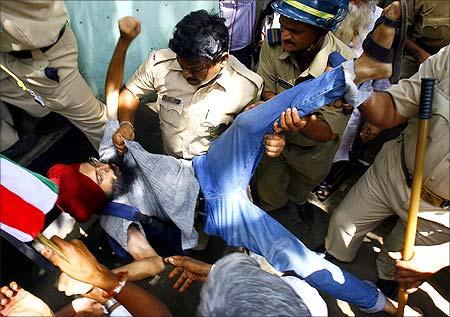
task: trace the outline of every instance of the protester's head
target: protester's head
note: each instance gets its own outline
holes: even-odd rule
[[[289,52],[309,52],[320,43],[322,38],[326,35],[328,31],[332,31],[336,29],[338,24],[345,16],[348,6],[348,0],[334,0],[328,1],[306,0],[278,0],[272,4],[273,9],[280,14],[280,23],[282,34],[281,36],[283,49]]]
[[[208,278],[201,291],[201,298],[198,310],[199,316],[303,316],[310,316],[309,311],[302,300],[291,287],[279,277],[262,270],[256,261],[250,257],[239,253],[233,253],[219,260],[214,266],[213,270],[209,273]]]
[[[79,164],[57,164],[51,167],[47,174],[49,178],[57,184],[59,188],[57,204],[61,209],[70,214],[78,221],[83,222],[88,220],[93,214],[101,211],[107,201],[113,195],[117,177],[118,169],[111,165],[99,162],[100,161],[91,158],[90,162],[86,162]]]
[[[367,34],[370,30],[369,29],[373,22],[372,16],[373,17],[377,3],[377,0],[350,0],[348,13],[345,18],[340,24],[338,29],[336,30],[335,35],[347,45],[352,44],[352,47],[360,47]]]
[[[188,13],[176,26],[172,38],[169,42],[170,49],[176,53],[178,62],[183,71],[183,77],[192,85],[199,85],[204,84],[217,76],[217,75],[226,64],[228,59],[228,43],[229,39],[228,30],[222,18],[215,14],[211,14],[204,10]]]

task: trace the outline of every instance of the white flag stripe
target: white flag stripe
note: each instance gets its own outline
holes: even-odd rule
[[[1,223],[0,224],[0,230],[2,230],[13,236],[19,240],[23,242],[28,242],[33,240],[32,236],[25,233],[9,226],[5,224]]]
[[[0,167],[0,183],[9,190],[40,210],[44,213],[49,212],[53,207],[57,198],[57,194],[49,188],[49,187],[36,177],[21,167],[5,159],[0,159],[1,164]]]

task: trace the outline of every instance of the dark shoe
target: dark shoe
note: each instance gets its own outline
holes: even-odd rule
[[[397,301],[398,294],[399,288],[399,284],[396,282],[392,280],[387,280],[379,278],[376,283],[376,286],[388,297],[393,300]]]
[[[310,203],[306,203],[302,205],[297,205],[297,212],[300,219],[307,227],[309,227],[313,224],[314,220],[314,211],[311,204]]]
[[[36,143],[38,139],[38,136],[34,133],[30,132],[22,136],[17,142],[7,149],[0,153],[2,154],[9,158],[14,159],[30,150]]]
[[[326,245],[321,245],[317,247],[311,250],[317,253],[317,254],[329,261],[340,261],[326,251],[325,246]]]
[[[330,195],[330,190],[328,185],[324,182],[322,182],[316,189],[314,193],[319,200],[319,201],[324,202]]]
[[[321,245],[315,248],[311,249],[313,251],[317,253],[327,254],[326,253],[326,249],[324,244],[321,244]]]
[[[325,252],[325,259],[329,261],[340,261],[338,260],[333,256],[326,251]]]

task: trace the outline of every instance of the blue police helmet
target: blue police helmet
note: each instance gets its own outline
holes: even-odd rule
[[[278,0],[272,3],[272,7],[275,11],[288,18],[308,24],[316,26],[329,31],[333,31],[337,29],[338,25],[345,17],[348,11],[349,0]]]

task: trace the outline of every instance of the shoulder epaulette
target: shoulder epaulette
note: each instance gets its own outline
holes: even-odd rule
[[[281,43],[281,29],[277,28],[267,29],[267,39],[269,46],[274,47],[272,46],[280,45]]]
[[[172,50],[168,49],[162,49],[152,53],[151,60],[152,58],[152,64],[155,65],[161,62],[165,62],[164,61],[176,59],[176,55]]]
[[[257,92],[262,89],[263,81],[263,80],[260,75],[250,70],[237,60],[237,58],[231,55],[229,59],[230,66],[238,73],[249,80],[255,85],[257,89],[256,90]]]

